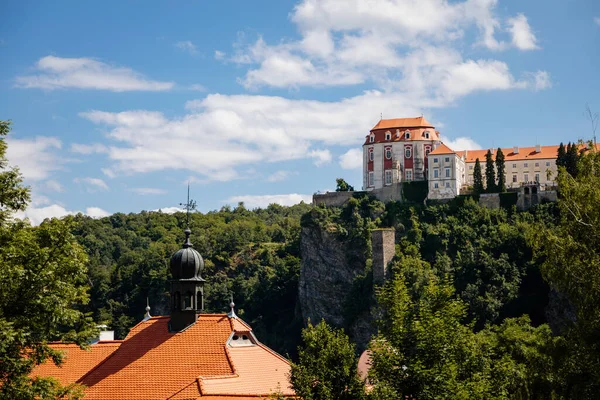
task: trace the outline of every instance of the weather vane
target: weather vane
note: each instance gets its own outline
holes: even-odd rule
[[[190,199],[190,186],[188,182],[187,193],[187,202],[185,203],[179,203],[179,205],[183,207],[186,211],[186,222],[188,229],[189,227],[189,222],[190,212],[194,210],[196,210],[196,201]]]

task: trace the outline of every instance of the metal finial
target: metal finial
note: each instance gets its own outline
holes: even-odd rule
[[[184,248],[193,247],[193,245],[190,240],[191,230],[188,228],[187,227],[184,231],[185,235],[186,235],[186,239],[183,245]]]
[[[233,296],[231,293],[230,298],[231,300],[229,305],[230,307],[230,312],[227,314],[229,318],[237,319],[237,315],[236,315],[234,310],[235,304],[233,301]]]
[[[196,210],[196,205],[197,203],[193,200],[190,199],[190,185],[188,181],[187,194],[187,199],[186,203],[179,203],[179,205],[183,207],[186,211],[186,225],[189,229],[189,224],[190,212],[194,210]]]
[[[144,317],[143,321],[145,321],[151,318],[150,311],[151,307],[150,309],[149,303],[149,299],[147,296],[147,305],[145,309],[146,311],[146,313]]]

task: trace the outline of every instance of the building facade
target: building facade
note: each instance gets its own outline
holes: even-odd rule
[[[366,137],[363,147],[363,190],[371,191],[402,182],[427,180],[428,162],[429,154],[440,143],[439,132],[422,116],[416,118],[382,119],[374,126]]]

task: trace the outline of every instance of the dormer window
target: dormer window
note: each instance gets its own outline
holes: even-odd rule
[[[385,133],[385,140],[388,141],[386,140],[391,140],[391,131],[390,133],[389,131]]]
[[[405,133],[405,139],[409,139],[411,138],[411,134],[409,130],[406,130]]]
[[[429,131],[425,131],[424,134],[425,139],[429,139],[430,137],[430,133]]]
[[[369,139],[370,143],[373,143],[375,138],[373,134],[371,134]]]
[[[229,338],[228,345],[231,347],[246,347],[253,346],[256,344],[253,337],[250,333],[246,332],[234,332],[230,339]]]

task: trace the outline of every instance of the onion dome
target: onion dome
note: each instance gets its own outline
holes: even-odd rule
[[[170,261],[170,268],[173,278],[177,280],[204,280],[200,275],[204,267],[204,262],[202,256],[194,249],[192,244],[190,241],[191,230],[189,228],[184,231],[186,235],[186,239],[181,249],[174,253]]]

